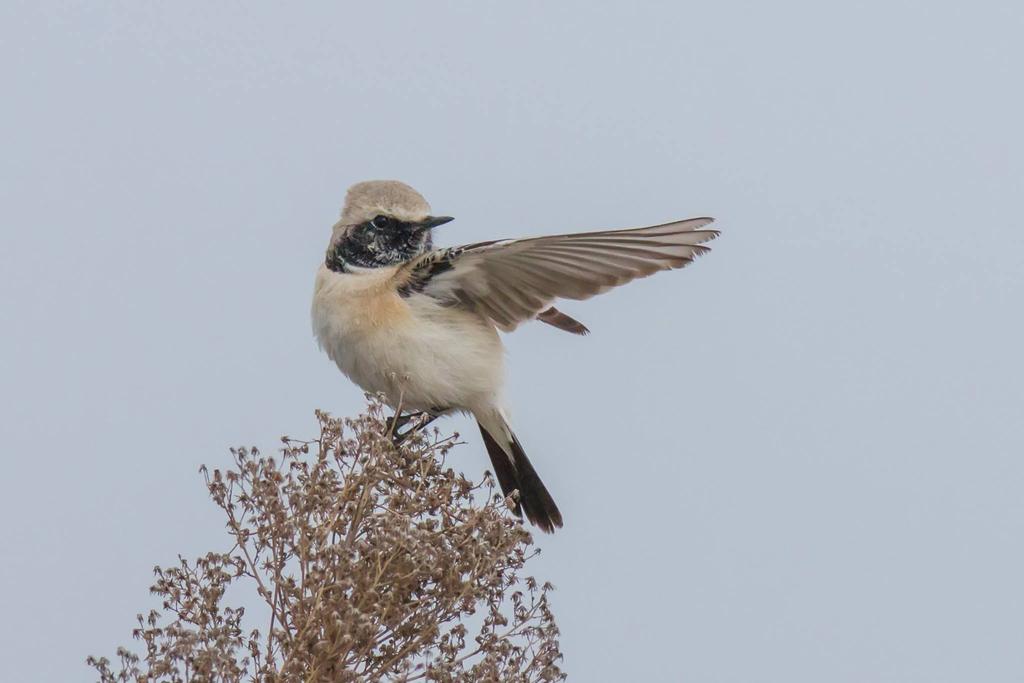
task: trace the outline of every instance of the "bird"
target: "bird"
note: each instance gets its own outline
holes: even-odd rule
[[[313,332],[321,348],[346,376],[365,391],[383,395],[396,410],[392,426],[396,431],[413,416],[427,420],[461,411],[475,418],[499,484],[514,513],[549,534],[563,525],[562,514],[512,430],[502,395],[505,350],[498,332],[510,333],[522,323],[535,319],[571,334],[587,335],[588,327],[553,306],[556,299],[583,300],[654,272],[684,267],[709,250],[705,244],[720,234],[709,227],[712,217],[689,218],[647,227],[487,241],[434,249],[433,230],[455,219],[436,215],[420,192],[398,180],[369,180],[350,186],[315,279],[312,312]]]

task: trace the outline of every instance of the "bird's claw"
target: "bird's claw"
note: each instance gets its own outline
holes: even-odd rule
[[[388,422],[388,431],[391,435],[394,445],[399,445],[414,433],[420,430],[435,420],[437,415],[424,411],[405,414],[400,414],[396,413]]]

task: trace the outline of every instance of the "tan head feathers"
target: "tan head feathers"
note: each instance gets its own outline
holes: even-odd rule
[[[405,183],[394,180],[372,180],[358,183],[349,188],[341,214],[340,225],[355,225],[371,220],[377,216],[383,214],[405,221],[416,222],[424,219],[432,213],[429,204],[418,192]]]

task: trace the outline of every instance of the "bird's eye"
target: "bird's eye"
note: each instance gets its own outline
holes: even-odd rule
[[[372,220],[372,224],[375,228],[380,229],[384,229],[391,226],[393,220],[389,217],[384,215],[379,215]]]

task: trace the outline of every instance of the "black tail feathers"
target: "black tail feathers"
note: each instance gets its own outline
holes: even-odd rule
[[[501,436],[492,435],[483,425],[478,423],[487,450],[503,493],[507,497],[516,489],[519,493],[519,500],[515,509],[516,514],[521,516],[524,511],[529,521],[545,532],[550,533],[563,526],[562,516],[557,506],[532,465],[515,435],[509,430],[511,441],[508,445],[511,456],[503,449],[498,440]]]

